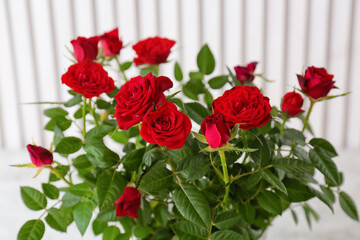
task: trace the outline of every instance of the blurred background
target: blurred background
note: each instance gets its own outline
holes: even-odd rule
[[[66,101],[68,88],[61,84],[60,77],[71,63],[68,59],[70,55],[66,47],[72,49],[70,41],[78,36],[88,37],[98,35],[117,27],[124,44],[131,45],[121,52],[121,61],[131,61],[135,55],[130,46],[142,39],[156,35],[173,39],[177,42],[170,56],[171,62],[163,65],[160,73],[173,78],[174,60],[180,63],[185,74],[196,69],[196,55],[203,44],[208,43],[215,57],[217,66],[214,75],[226,72],[226,65],[231,69],[237,65],[245,65],[252,61],[259,61],[256,73],[262,73],[274,82],[265,84],[260,78],[255,78],[255,84],[259,85],[270,99],[270,103],[278,107],[284,93],[298,87],[296,75],[303,73],[307,66],[325,67],[335,78],[337,88],[329,93],[333,95],[351,91],[349,96],[317,104],[311,118],[315,135],[329,139],[341,153],[337,163],[346,176],[344,189],[351,193],[356,203],[360,206],[360,180],[357,173],[360,166],[358,158],[360,151],[360,113],[359,109],[360,85],[360,1],[355,0],[82,0],[0,0],[0,190],[8,193],[0,196],[0,239],[14,239],[19,228],[33,213],[22,205],[18,188],[19,184],[30,184],[34,173],[29,170],[10,169],[9,164],[28,161],[25,145],[33,141],[48,148],[52,134],[42,129],[47,120],[41,113],[49,105],[35,105],[26,103],[45,101]],[[267,239],[360,239],[359,224],[347,219],[337,208],[335,218],[327,208],[316,202],[319,206],[320,216],[325,216],[310,234],[304,219],[297,228],[288,214],[276,222]],[[68,236],[47,231],[44,239],[68,239]],[[15,202],[20,207],[5,219],[3,212]],[[117,73],[110,70],[110,74],[117,80]],[[72,239],[81,239],[77,234]]]

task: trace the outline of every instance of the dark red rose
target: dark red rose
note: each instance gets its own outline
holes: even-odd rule
[[[201,130],[205,137],[209,145],[213,148],[217,148],[222,146],[226,144],[230,138],[230,130],[224,119],[223,114],[219,113],[221,114],[213,114],[205,118],[203,122],[201,124]]]
[[[81,61],[81,62],[74,64],[69,67],[67,73],[63,74],[61,78],[62,82],[71,88],[76,92],[81,94],[88,98],[96,97],[103,93],[111,93],[114,89],[114,82],[112,78],[108,76],[108,73],[103,69],[102,65],[95,62],[85,61]]]
[[[302,96],[294,91],[295,92],[289,92],[284,95],[281,109],[282,111],[287,113],[291,116],[289,117],[294,117],[300,113],[305,112],[301,108],[303,104],[303,100]]]
[[[123,43],[119,38],[118,33],[118,28],[115,29],[100,36],[100,43],[103,49],[104,56],[108,57],[112,57],[119,54],[121,49],[122,49]]]
[[[271,108],[268,98],[263,96],[258,88],[250,86],[238,86],[226,91],[222,96],[214,100],[213,105],[214,113],[217,114],[222,113],[227,124],[231,127],[238,123],[242,123],[239,128],[246,129],[250,129],[254,127],[260,127],[266,125],[271,118],[270,112]]]
[[[114,205],[116,205],[116,216],[122,217],[125,216],[129,216],[133,218],[138,218],[138,211],[140,207],[141,201],[141,195],[139,191],[135,188],[126,186],[123,193],[117,201],[115,201]]]
[[[185,144],[187,136],[189,135],[192,127],[190,119],[183,113],[178,111],[176,105],[170,102],[165,102],[155,111],[150,113],[147,117],[142,123],[140,134],[145,141],[152,144],[157,144],[161,146],[164,146],[170,149],[179,149]]]
[[[27,147],[27,149],[30,155],[31,160],[34,165],[38,167],[42,167],[46,165],[50,165],[53,161],[53,154],[48,150],[40,146],[37,146],[28,144]]]
[[[307,68],[305,72],[305,76],[297,75],[300,86],[303,91],[310,97],[314,99],[323,98],[321,97],[326,97],[332,88],[336,88],[338,87],[334,86],[335,81],[332,80],[334,76],[335,75],[328,74],[325,68],[317,68],[313,66]]]
[[[154,38],[149,38],[140,41],[133,46],[133,48],[138,56],[138,57],[134,59],[134,63],[137,65],[148,64],[153,65],[157,65],[165,62],[167,59],[170,53],[171,48],[175,45],[176,42],[172,40],[166,39],[168,38],[152,37]]]
[[[234,67],[234,71],[235,69],[237,79],[243,84],[246,82],[244,81],[253,81],[254,77],[253,73],[254,73],[257,63],[258,62],[252,62],[245,66],[238,66]]]
[[[144,77],[139,76],[131,79],[130,81],[126,82],[115,97],[118,104],[116,106],[114,115],[117,120],[120,129],[126,130],[144,120],[144,119],[154,108],[159,106],[166,101],[165,95],[162,93],[166,90],[172,87],[173,85],[172,81],[168,78],[163,76],[155,77],[150,73]]]
[[[77,61],[83,61],[85,60],[92,61],[96,59],[98,52],[98,45],[99,39],[97,36],[89,38],[82,37],[78,37],[77,39],[70,41],[73,46],[74,51],[74,55]]]

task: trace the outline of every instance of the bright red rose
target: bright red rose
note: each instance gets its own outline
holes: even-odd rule
[[[335,75],[328,74],[325,68],[317,68],[313,66],[307,68],[305,72],[305,76],[297,75],[300,86],[303,91],[310,97],[314,99],[323,98],[321,97],[326,97],[332,88],[336,88],[338,87],[334,86],[335,81],[332,80],[334,76]]]
[[[28,144],[27,147],[27,149],[30,155],[31,160],[34,165],[38,167],[42,167],[46,165],[50,165],[53,161],[53,154],[48,150],[40,146],[37,146]]]
[[[301,108],[303,104],[303,100],[302,96],[294,91],[295,92],[289,92],[284,95],[282,104],[281,111],[284,112],[288,113],[290,116],[290,117],[294,117],[300,113],[305,112]]]
[[[258,88],[250,86],[238,86],[226,91],[223,95],[213,101],[213,105],[214,113],[217,114],[222,113],[227,124],[231,127],[238,123],[242,123],[239,128],[246,129],[250,129],[254,127],[260,127],[266,125],[271,118],[270,112],[271,108],[268,98],[263,96]]]
[[[103,93],[109,93],[113,91],[115,87],[113,79],[109,77],[107,72],[103,69],[102,65],[95,62],[83,61],[78,63],[71,65],[66,73],[62,75],[61,79],[63,84],[65,84],[71,88],[76,92],[81,94],[88,98],[96,97]]]
[[[238,66],[234,67],[234,71],[235,69],[237,79],[243,84],[246,82],[244,81],[253,81],[254,77],[253,73],[254,73],[257,63],[258,62],[252,62],[245,66]]]
[[[166,101],[165,95],[162,93],[166,90],[172,87],[173,85],[172,81],[168,78],[163,76],[155,77],[150,73],[144,77],[139,76],[131,79],[130,81],[126,82],[115,97],[118,104],[116,106],[114,115],[117,120],[120,129],[126,130],[144,120],[144,119],[154,108],[159,106]]]
[[[103,49],[104,56],[108,57],[112,57],[117,55],[119,54],[121,49],[122,49],[123,43],[119,38],[118,33],[118,28],[115,29],[100,36],[100,43]]]
[[[152,144],[157,144],[161,146],[164,146],[170,149],[179,149],[185,144],[187,136],[189,135],[192,127],[190,119],[183,113],[178,111],[176,105],[170,102],[165,102],[155,111],[150,113],[147,117],[142,123],[140,134],[145,141]]]
[[[138,57],[134,59],[134,63],[137,65],[148,64],[153,65],[157,65],[165,62],[167,59],[170,53],[171,48],[175,45],[176,42],[172,40],[166,39],[168,38],[152,37],[154,38],[148,38],[144,40],[140,41],[133,46],[133,48],[138,56]]]
[[[78,62],[86,60],[91,61],[95,60],[97,56],[98,52],[98,45],[99,39],[97,36],[89,38],[82,37],[78,37],[77,39],[70,41],[73,46],[74,51],[74,55],[76,59]]]
[[[135,188],[126,186],[123,193],[117,201],[115,201],[114,205],[116,205],[116,216],[122,217],[125,216],[129,216],[133,218],[138,218],[138,211],[140,207],[141,201],[141,195],[139,191]]]
[[[222,146],[226,144],[230,138],[230,130],[224,119],[223,114],[219,113],[221,114],[213,114],[205,118],[203,122],[201,124],[201,130],[205,137],[209,145],[213,148],[217,148]]]

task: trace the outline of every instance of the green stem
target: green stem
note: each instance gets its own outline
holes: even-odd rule
[[[224,151],[220,150],[218,152],[220,156],[223,172],[225,187],[225,195],[223,201],[223,202],[226,208],[228,200],[229,196],[230,185],[229,180],[229,176],[227,167],[225,154]]]
[[[84,97],[82,109],[83,126],[83,128],[82,134],[85,138],[86,130],[86,107],[87,103],[86,102],[87,99]]]
[[[59,178],[66,182],[69,186],[72,186],[73,184],[64,178],[56,169],[51,166],[50,167],[51,172]]]
[[[213,162],[212,156],[210,153],[210,161],[212,166],[219,177],[224,181],[224,177],[220,170],[215,166]]]
[[[280,133],[282,137],[284,134],[285,123],[286,123],[289,118],[287,115],[283,120],[283,124],[282,122]]]
[[[308,124],[309,118],[312,111],[313,107],[316,102],[316,101],[311,98],[309,98],[310,100],[310,106],[304,122],[304,126],[303,127],[302,132],[304,132]]]

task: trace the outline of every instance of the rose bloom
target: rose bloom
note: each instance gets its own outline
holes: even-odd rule
[[[37,146],[28,144],[27,147],[27,149],[30,155],[31,160],[34,165],[38,167],[42,167],[46,165],[50,165],[53,161],[53,154],[48,150],[40,146]]]
[[[166,39],[168,38],[152,37],[154,38],[149,38],[140,41],[133,46],[133,48],[135,51],[138,57],[134,59],[134,63],[137,65],[148,64],[153,65],[157,65],[166,62],[167,59],[170,53],[171,48],[175,45],[176,42],[172,40]]]
[[[253,81],[254,77],[253,73],[254,73],[257,63],[258,62],[252,62],[245,66],[238,66],[234,67],[235,73],[236,71],[236,77],[243,85],[245,82],[246,81]]]
[[[97,56],[98,52],[98,45],[99,39],[97,36],[89,38],[82,37],[78,37],[77,39],[70,41],[73,46],[74,51],[74,55],[76,59],[78,62],[86,60],[91,61],[95,60]]]
[[[121,49],[122,49],[123,43],[119,38],[118,33],[118,28],[115,29],[100,36],[100,43],[103,49],[104,56],[108,57],[112,57],[117,55],[119,54]]]
[[[201,130],[205,137],[209,145],[213,148],[217,148],[222,146],[226,144],[230,138],[230,130],[228,126],[225,121],[222,113],[218,114],[213,114],[205,118],[203,122],[201,124]]]
[[[250,86],[238,86],[226,91],[223,95],[213,101],[213,105],[214,113],[217,114],[222,113],[229,127],[233,127],[236,123],[242,123],[239,128],[246,129],[250,129],[254,127],[260,127],[266,125],[271,118],[270,112],[271,108],[268,98],[263,96],[258,88]]]
[[[283,112],[289,113],[290,117],[294,117],[300,113],[305,112],[301,108],[303,104],[303,100],[302,96],[294,91],[293,92],[289,92],[284,95],[282,104],[281,109],[282,113]]]
[[[145,141],[152,144],[157,144],[161,146],[164,146],[170,149],[179,149],[185,144],[187,136],[189,135],[192,127],[190,119],[183,113],[178,111],[176,105],[170,102],[165,102],[155,111],[150,113],[147,117],[143,122],[141,127],[140,134]]]
[[[117,102],[114,115],[116,119],[120,129],[126,130],[142,121],[154,108],[159,106],[166,101],[165,95],[162,93],[166,90],[172,87],[173,85],[172,81],[168,78],[163,76],[155,77],[150,73],[144,77],[138,76],[125,83],[115,97],[115,99]]]
[[[138,218],[138,211],[140,207],[141,201],[141,195],[139,191],[135,188],[126,186],[123,193],[117,201],[115,201],[114,205],[116,205],[116,216],[122,217],[125,216],[129,216],[133,218]]]
[[[87,61],[84,61],[71,65],[66,73],[62,75],[61,79],[63,84],[65,84],[71,88],[76,92],[81,94],[88,98],[96,97],[103,93],[109,93],[113,91],[115,87],[114,82],[112,78],[108,76],[108,74],[99,63]]]
[[[325,68],[317,68],[313,66],[309,67],[308,67],[306,71],[305,70],[305,76],[297,75],[299,83],[301,88],[307,95],[315,100],[319,98],[326,97],[332,88],[336,88],[338,87],[334,86],[335,81],[332,80],[334,76],[335,75],[328,74]]]

